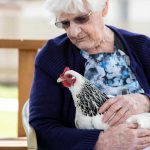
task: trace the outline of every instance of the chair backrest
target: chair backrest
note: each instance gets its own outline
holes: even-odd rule
[[[38,148],[37,144],[37,140],[35,131],[31,125],[29,123],[29,100],[27,100],[23,107],[22,114],[23,127],[24,127],[27,138],[27,142],[28,150],[37,150]]]

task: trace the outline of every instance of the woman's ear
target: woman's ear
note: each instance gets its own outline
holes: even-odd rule
[[[109,0],[106,0],[105,5],[102,11],[102,16],[105,17],[107,15],[108,11]]]

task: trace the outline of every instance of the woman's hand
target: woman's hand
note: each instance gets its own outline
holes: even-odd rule
[[[119,124],[125,122],[127,118],[128,118],[132,115],[138,114],[141,113],[150,111],[150,101],[147,96],[146,96],[142,94],[126,94],[128,95],[117,96],[110,99],[104,103],[101,107],[99,111],[100,113],[104,113],[103,120],[103,121],[111,126]]]
[[[121,125],[111,127],[103,133],[100,133],[99,137],[96,143],[94,150],[142,150],[147,147],[150,146],[150,130],[146,129],[137,129],[137,125],[135,124],[119,124]]]

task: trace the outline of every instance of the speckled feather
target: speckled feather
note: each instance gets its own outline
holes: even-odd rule
[[[90,83],[91,82],[82,76],[82,75],[75,71],[67,69],[64,74],[64,76],[68,75],[72,75],[73,79],[76,79],[76,83],[75,81],[74,84],[68,87],[71,92],[74,102],[76,109],[75,120],[75,124],[77,128],[84,129],[103,129],[105,130],[110,126],[102,121],[103,115],[104,114],[99,114],[98,110],[102,105],[102,104],[108,100],[110,96],[109,97],[105,94],[103,93],[93,85]],[[138,124],[140,128],[146,128],[150,129],[150,122],[149,124],[150,117],[150,113],[143,113],[143,114],[131,116],[127,121],[129,123],[136,123]]]
[[[81,93],[79,93],[75,96],[80,100],[77,100],[77,107],[79,107],[84,115],[87,116],[91,116],[89,117],[96,116],[98,114],[98,110],[102,105],[108,98],[106,94],[102,93],[94,86],[93,86],[87,79],[83,85],[82,84],[82,88],[80,92]]]

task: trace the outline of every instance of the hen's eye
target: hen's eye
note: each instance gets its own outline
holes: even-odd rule
[[[68,78],[72,78],[72,75],[68,74],[67,77]]]

